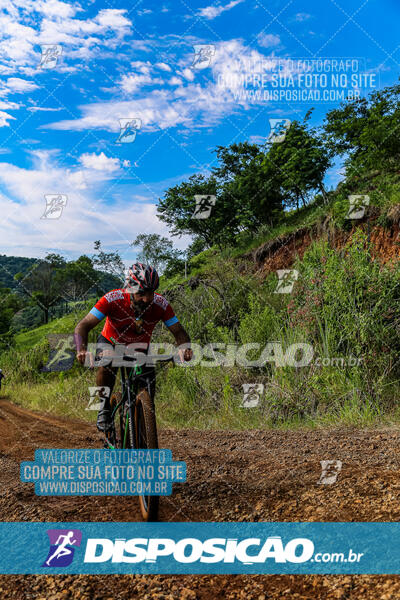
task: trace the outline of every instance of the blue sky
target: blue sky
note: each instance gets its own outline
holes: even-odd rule
[[[397,82],[400,67],[399,6],[395,0],[287,0],[220,0],[164,0],[139,2],[97,1],[81,3],[52,0],[3,0],[0,16],[0,253],[39,257],[54,250],[69,258],[92,252],[94,240],[100,239],[106,248],[118,249],[127,263],[136,255],[130,243],[139,232],[169,234],[156,216],[156,203],[166,189],[195,173],[207,173],[215,164],[214,147],[247,140],[262,144],[270,132],[269,118],[302,119],[308,109],[314,106],[312,124],[320,125],[326,112],[339,104],[338,93],[365,93]],[[48,194],[61,194],[67,199],[58,219],[42,219]],[[135,139],[128,143],[117,143],[120,132],[120,118],[138,123]],[[315,90],[324,91],[323,73],[335,100],[315,98]],[[55,47],[56,60],[42,63],[43,46]],[[341,175],[337,165],[327,176],[327,186],[336,184]],[[271,99],[273,75],[282,95],[280,100]],[[200,45],[207,54],[203,62],[196,61]],[[190,240],[174,238],[177,247],[184,248]],[[316,75],[310,88],[305,84],[307,74]],[[312,94],[299,101],[294,90]],[[342,72],[347,78],[340,88],[338,77]],[[318,67],[317,59],[324,59],[322,72]]]

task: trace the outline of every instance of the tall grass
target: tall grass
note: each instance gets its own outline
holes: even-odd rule
[[[164,417],[167,421],[200,425],[217,423],[246,428],[251,423],[258,426],[328,423],[367,424],[397,417],[397,398],[399,393],[400,317],[400,270],[398,265],[383,266],[372,260],[371,250],[364,235],[360,231],[341,253],[329,248],[326,242],[315,243],[294,267],[300,273],[292,294],[275,294],[276,276],[270,275],[258,291],[242,289],[240,317],[236,330],[208,329],[208,340],[244,343],[258,343],[263,348],[268,342],[279,341],[284,353],[292,344],[304,343],[312,345],[314,357],[309,365],[302,367],[280,366],[271,361],[262,368],[209,368],[200,366],[175,373],[170,371],[161,383],[158,401],[162,404]],[[264,393],[258,407],[250,409],[240,408],[243,398],[243,383],[264,383]]]
[[[271,273],[262,284],[253,277],[241,275],[232,259],[211,262],[204,282],[199,281],[191,290],[187,285],[170,291],[171,301],[180,320],[188,330],[193,341],[201,345],[212,343],[233,345],[279,343],[284,355],[293,344],[310,344],[314,357],[307,366],[295,367],[276,363],[272,357],[263,367],[245,367],[235,364],[227,366],[161,367],[157,381],[156,407],[160,426],[247,429],[269,427],[352,425],[367,425],[398,420],[400,415],[396,400],[399,394],[400,318],[400,269],[398,264],[383,266],[373,259],[366,237],[359,231],[347,247],[338,252],[322,241],[313,244],[293,266],[300,274],[291,294],[276,294],[277,277]],[[6,389],[13,400],[30,407],[94,420],[95,415],[86,409],[88,401],[88,386],[94,385],[94,373],[75,366],[67,373],[42,373],[39,366],[47,360],[49,346],[45,336],[51,331],[70,333],[83,313],[67,316],[51,324],[17,336],[16,347],[2,355],[2,367],[8,377]],[[264,384],[258,407],[248,408],[243,407],[243,384]],[[166,328],[157,327],[155,341],[173,342]],[[248,353],[250,359],[260,354],[255,350]],[[209,348],[208,361],[214,355]]]

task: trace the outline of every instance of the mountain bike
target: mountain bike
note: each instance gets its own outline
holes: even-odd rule
[[[154,401],[154,383],[155,370],[144,365],[132,365],[132,367],[120,367],[121,392],[114,392],[110,400],[112,415],[112,424],[105,434],[104,447],[111,449],[158,449],[158,440]],[[156,521],[158,517],[159,497],[151,495],[138,495],[139,499],[141,514],[145,521]],[[159,356],[156,360],[164,363],[173,362],[173,358]],[[129,357],[124,357],[124,360],[129,360]]]

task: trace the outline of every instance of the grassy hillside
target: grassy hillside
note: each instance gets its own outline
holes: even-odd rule
[[[400,189],[397,179],[383,176],[372,181],[365,179],[362,189],[372,197],[366,216],[358,222],[346,221],[347,199],[353,188],[349,183],[330,194],[329,207],[319,203],[287,215],[284,223],[274,230],[260,230],[252,236],[240,236],[235,247],[208,250],[193,258],[187,279],[180,275],[162,282],[162,288],[194,342],[203,349],[208,344],[204,360],[209,363],[186,368],[169,366],[161,368],[157,382],[157,412],[161,426],[232,428],[310,426],[337,424],[362,425],[398,420],[400,329],[400,280],[398,232]],[[86,410],[89,386],[94,384],[94,372],[76,366],[66,373],[44,373],[39,370],[49,355],[48,335],[54,333],[72,333],[76,322],[86,313],[85,309],[16,336],[14,346],[0,356],[0,363],[7,376],[7,391],[11,400],[35,408],[94,420],[96,414]],[[289,261],[282,266],[296,269],[299,275],[291,293],[276,293],[277,274],[265,268],[275,245]],[[245,344],[259,344],[260,350],[248,349],[247,358],[254,361],[263,350],[268,359],[263,366],[245,366],[232,360],[223,366],[210,366],[217,356],[232,356],[233,349]],[[252,408],[243,407],[243,385],[263,385],[258,405]],[[373,232],[378,229],[390,241],[391,259],[382,264]],[[313,359],[305,366],[293,366],[300,356],[293,353],[294,344],[305,344],[312,348]],[[169,332],[158,325],[154,341],[173,342]],[[300,230],[308,240],[302,249],[288,240]],[[263,243],[265,252],[253,253]],[[282,356],[293,361],[282,365]],[[95,339],[97,332],[92,332],[91,341]]]

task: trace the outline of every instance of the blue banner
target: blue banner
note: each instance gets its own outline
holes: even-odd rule
[[[400,523],[190,523],[86,523],[4,523],[0,524],[2,547],[0,557],[0,573],[7,574],[210,574],[400,574]]]

